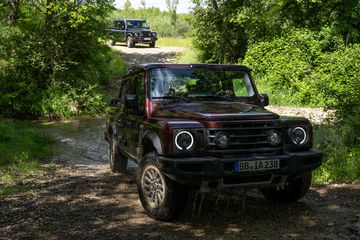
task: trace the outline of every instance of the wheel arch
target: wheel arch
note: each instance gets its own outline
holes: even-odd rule
[[[152,151],[156,151],[158,155],[163,155],[163,147],[159,135],[151,131],[146,131],[143,136],[142,143],[142,150],[143,148],[142,154],[144,155],[147,153]]]

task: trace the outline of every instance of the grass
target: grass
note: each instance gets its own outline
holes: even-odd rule
[[[172,47],[182,47],[185,49],[180,53],[178,54],[176,62],[179,63],[195,63],[199,62],[196,51],[195,50],[192,45],[192,42],[190,38],[159,38],[158,42],[157,40],[157,45],[159,46]]]
[[[52,138],[43,135],[30,128],[28,123],[24,122],[16,122],[8,120],[0,120],[0,197],[6,196],[12,194],[29,190],[23,183],[37,178],[45,174],[49,170],[53,169],[53,165],[44,166],[40,166],[39,160],[47,158],[52,155],[52,151],[51,147],[54,142]]]
[[[320,183],[341,182],[354,182],[360,179],[360,146],[352,144],[354,142],[348,139],[349,137],[353,137],[354,133],[352,128],[346,124],[339,125],[327,123],[329,124],[317,125],[314,126],[314,148],[323,151],[323,165],[314,172],[314,182]]]
[[[159,37],[159,38],[156,43],[157,46],[172,47],[181,47],[190,48],[192,47],[191,40],[190,38],[172,38],[164,37],[166,38]]]

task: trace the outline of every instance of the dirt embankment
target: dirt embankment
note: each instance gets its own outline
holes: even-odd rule
[[[40,126],[45,132],[49,132],[59,140],[58,152],[54,159],[58,164],[56,173],[50,173],[39,180],[18,183],[32,191],[0,199],[0,239],[157,239],[309,239],[360,239],[360,184],[333,184],[313,186],[305,198],[296,203],[285,205],[272,204],[265,201],[257,191],[245,193],[211,193],[203,195],[192,195],[185,212],[177,221],[168,223],[156,221],[146,216],[137,196],[133,164],[129,172],[123,175],[111,174],[107,162],[107,146],[103,139],[104,119],[99,118],[57,122]],[[130,62],[157,62],[170,61],[177,51],[161,48],[135,48],[130,50],[123,46],[117,46],[121,51],[128,52],[123,56]],[[286,115],[304,115],[304,111],[297,109],[295,114],[280,112],[274,111]],[[148,51],[159,51],[165,53],[148,56]],[[316,114],[309,110],[310,114]],[[323,115],[322,111],[316,111]]]

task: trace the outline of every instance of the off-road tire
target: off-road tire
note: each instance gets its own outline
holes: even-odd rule
[[[149,43],[149,47],[152,48],[156,47],[155,46],[155,42],[151,42],[153,43]]]
[[[282,187],[272,187],[264,188],[260,189],[261,192],[267,200],[277,203],[290,203],[298,200],[305,196],[305,195],[308,191],[310,187],[312,178],[312,174],[308,173],[302,177],[290,180]]]
[[[137,179],[137,187],[141,203],[147,215],[157,220],[164,221],[168,221],[177,217],[182,213],[186,205],[188,198],[188,189],[178,184],[163,174],[160,170],[158,162],[158,156],[155,151],[145,154],[138,170]]]
[[[128,36],[126,41],[128,49],[129,48],[133,48],[135,45],[133,38],[130,36]]]
[[[126,173],[128,161],[128,158],[121,154],[119,149],[118,147],[118,143],[116,137],[111,137],[109,140],[109,154],[110,168],[112,172],[117,173]]]

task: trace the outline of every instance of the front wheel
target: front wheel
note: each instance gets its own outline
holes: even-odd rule
[[[155,42],[153,42],[149,44],[150,49],[151,48],[154,48],[155,46]]]
[[[127,39],[127,47],[129,48],[133,48],[135,45],[133,38],[129,36]]]
[[[167,177],[160,171],[157,159],[157,155],[154,151],[145,155],[142,163],[140,166],[137,178],[137,186],[140,200],[145,211],[152,218],[162,221],[167,221],[179,216],[184,210],[188,197],[188,190],[184,187],[179,185]]]
[[[286,182],[284,186],[280,187],[272,187],[264,188],[260,189],[261,192],[268,201],[279,203],[290,203],[298,200],[305,196],[305,195],[308,191],[310,187],[312,178],[312,175],[313,174],[309,173],[299,178],[293,179]]]
[[[112,172],[117,173],[117,172],[122,173],[126,173],[127,166],[128,162],[128,158],[121,154],[119,150],[116,138],[112,137],[111,138],[109,142],[109,152],[110,168]]]

